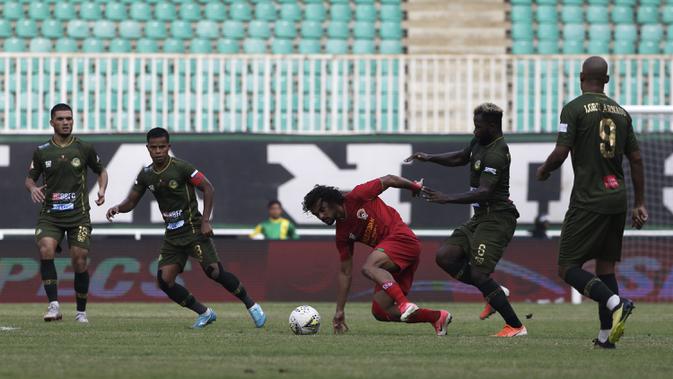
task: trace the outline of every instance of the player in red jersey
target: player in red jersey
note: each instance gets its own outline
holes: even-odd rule
[[[345,307],[352,280],[353,248],[356,241],[374,248],[367,258],[361,270],[364,276],[376,283],[372,305],[372,313],[377,320],[413,323],[426,322],[433,325],[437,335],[446,335],[446,329],[452,318],[451,314],[443,309],[439,311],[421,308],[408,300],[406,296],[411,288],[414,274],[419,264],[421,248],[417,237],[403,221],[397,211],[383,202],[378,196],[389,187],[408,189],[418,196],[423,185],[391,174],[357,186],[349,193],[345,195],[334,187],[317,185],[304,197],[303,208],[305,212],[309,212],[328,225],[336,224],[336,243],[341,262],[338,284],[336,312],[333,321],[334,333],[348,332],[348,327],[345,321]]]

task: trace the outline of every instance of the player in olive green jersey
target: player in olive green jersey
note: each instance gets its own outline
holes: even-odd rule
[[[442,245],[436,254],[436,261],[439,266],[457,280],[477,287],[486,299],[487,305],[480,317],[485,318],[496,311],[502,316],[506,323],[504,327],[496,336],[503,337],[525,336],[528,332],[512,308],[507,297],[507,289],[499,285],[491,276],[506,247],[513,236],[519,215],[509,196],[509,180],[510,156],[508,147],[503,137],[501,124],[503,111],[496,104],[484,103],[474,109],[474,137],[468,146],[463,150],[441,154],[416,153],[405,160],[410,163],[414,160],[432,162],[451,167],[470,165],[470,192],[449,195],[424,187],[422,196],[431,202],[440,203],[472,204],[474,211],[474,217],[456,230]]]
[[[277,200],[273,200],[268,203],[268,208],[269,218],[257,225],[249,237],[255,239],[262,238],[272,240],[276,240],[299,239],[295,226],[290,220],[282,217],[283,209],[281,203]]]
[[[60,251],[60,242],[67,233],[72,265],[74,270],[74,284],[77,305],[76,322],[88,323],[86,308],[89,280],[87,256],[89,251],[91,226],[89,214],[89,205],[87,185],[87,167],[98,175],[98,191],[96,203],[99,207],[104,203],[107,184],[107,174],[93,146],[72,135],[73,123],[72,108],[66,104],[57,104],[51,110],[50,124],[54,130],[54,135],[49,141],[39,146],[34,153],[25,185],[30,193],[33,202],[42,204],[35,232],[35,236],[41,257],[40,270],[44,288],[50,303],[44,321],[53,321],[62,319],[57,293],[57,275],[54,263],[55,252]],[[36,183],[41,175],[44,181],[40,187]]]
[[[194,311],[198,315],[193,327],[200,329],[216,320],[215,312],[198,302],[188,290],[175,281],[178,274],[182,272],[189,256],[195,258],[209,278],[217,282],[243,302],[257,327],[262,327],[266,321],[266,317],[261,307],[251,299],[237,277],[224,269],[218,258],[212,239],[213,233],[210,218],[213,206],[214,188],[208,179],[188,162],[169,156],[170,145],[168,132],[162,128],[153,128],[147,134],[147,148],[153,163],[141,170],[126,199],[107,211],[107,218],[111,221],[117,213],[125,213],[133,210],[147,189],[154,194],[165,222],[166,230],[159,257],[157,279],[158,286],[175,302]],[[195,187],[204,193],[204,204],[203,215],[199,213]]]
[[[600,348],[613,348],[623,333],[625,322],[634,308],[633,301],[619,297],[618,284],[615,275],[615,263],[621,259],[621,248],[627,208],[627,199],[621,160],[625,154],[629,160],[635,195],[635,206],[632,212],[632,226],[641,229],[648,217],[645,206],[643,165],[637,141],[633,130],[631,117],[620,105],[605,95],[603,86],[609,81],[607,62],[602,58],[594,56],[584,61],[580,75],[582,94],[563,107],[561,114],[556,147],[536,174],[539,180],[546,180],[551,172],[559,168],[571,152],[574,175],[574,183],[568,211],[562,227],[558,263],[560,277],[577,290],[599,303],[600,332],[593,345]],[[595,275],[582,269],[583,264],[594,258],[596,262]]]

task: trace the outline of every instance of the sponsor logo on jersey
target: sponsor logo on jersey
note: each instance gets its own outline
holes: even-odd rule
[[[155,189],[154,185],[149,185],[148,187],[150,191],[154,192],[155,190]]]
[[[489,167],[485,167],[483,171],[485,173],[490,173],[494,175],[496,175],[497,174],[497,170],[495,168]]]
[[[176,189],[178,186],[178,184],[176,180],[170,180],[168,186],[172,189]]]
[[[59,202],[68,201],[75,201],[76,199],[76,193],[52,193],[52,201],[61,201]]]
[[[50,160],[46,161],[45,162],[45,168],[51,168],[52,164],[52,161]],[[32,167],[32,164],[31,165]]]
[[[480,171],[481,165],[481,160],[477,160],[474,164],[474,170],[478,171],[479,169]]]
[[[608,189],[612,190],[614,189],[618,189],[620,185],[615,175],[608,175],[603,178],[603,183],[605,188]]]
[[[366,212],[363,208],[360,208],[356,213],[357,218],[360,219],[365,220],[368,218],[368,214]]]
[[[184,220],[178,220],[180,221],[169,223],[167,224],[166,229],[170,230],[174,230],[184,226],[185,222]]]
[[[60,203],[56,204],[53,204],[52,209],[54,211],[60,211],[73,210],[74,208],[74,203]]]
[[[50,143],[48,142],[44,144],[38,146],[38,149],[42,150],[48,147],[49,147]]]
[[[79,158],[76,157],[72,159],[71,163],[73,167],[77,167],[76,168],[81,166],[81,162]]]
[[[565,123],[560,123],[558,126],[558,132],[562,133],[566,133],[567,131],[568,125]]]

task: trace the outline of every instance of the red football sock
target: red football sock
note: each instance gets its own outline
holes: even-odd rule
[[[396,303],[398,307],[408,302],[408,300],[401,289],[398,283],[392,281],[388,281],[390,282],[383,283],[382,287],[385,292],[392,298],[393,298]]]
[[[438,320],[441,312],[429,309],[421,308],[417,310],[417,311],[410,315],[409,320],[408,318],[407,323],[419,323],[426,322],[433,323]]]

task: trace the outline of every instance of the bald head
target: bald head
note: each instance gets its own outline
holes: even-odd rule
[[[593,56],[588,58],[583,62],[582,69],[580,76],[583,91],[596,92],[603,92],[603,87],[609,81],[608,70],[608,63],[601,57],[597,56]]]

